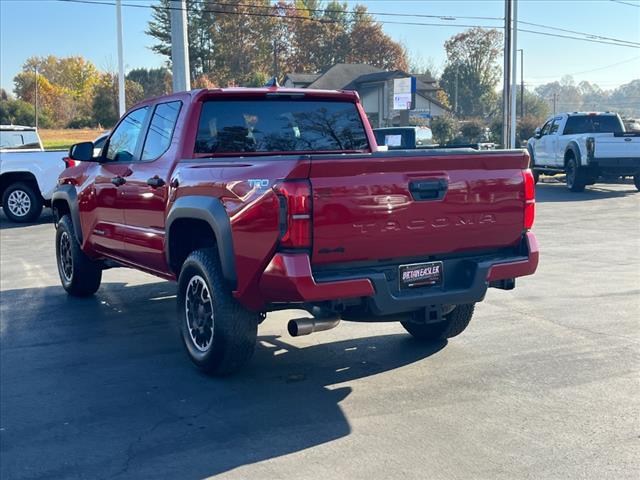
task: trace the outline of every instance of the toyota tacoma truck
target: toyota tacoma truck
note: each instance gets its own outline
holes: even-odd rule
[[[567,186],[571,192],[582,192],[587,185],[592,185],[602,178],[621,177],[633,177],[636,188],[640,191],[640,132],[626,132],[623,122],[617,114],[609,112],[576,112],[561,114],[548,119],[542,127],[536,130],[534,137],[528,140],[527,148],[531,159],[531,165],[536,182],[541,174],[553,175],[565,172]]]
[[[127,112],[112,131],[99,158],[93,158],[93,143],[74,144],[68,155],[81,164],[63,171],[52,200],[55,215],[57,264],[62,285],[69,294],[83,297],[98,291],[103,269],[125,266],[177,282],[177,320],[186,351],[195,365],[212,374],[227,374],[240,368],[251,356],[256,343],[258,325],[270,311],[295,308],[309,311],[309,317],[290,320],[288,330],[294,336],[332,328],[341,320],[371,322],[398,321],[419,341],[441,341],[461,333],[470,322],[476,303],[482,301],[489,287],[513,289],[516,277],[533,274],[538,262],[538,245],[531,229],[534,219],[534,183],[526,151],[420,150],[378,151],[374,136],[356,92],[283,89],[278,87],[259,89],[219,89],[185,92],[140,103]]]

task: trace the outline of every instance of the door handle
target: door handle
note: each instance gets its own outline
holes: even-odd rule
[[[120,176],[116,176],[111,179],[111,183],[116,186],[118,187],[126,183],[126,179],[124,177]]]
[[[448,179],[426,179],[424,180],[412,181],[409,185],[409,189],[414,199],[418,201],[437,200],[442,199],[448,189]]]
[[[148,179],[147,182],[148,185],[154,188],[158,188],[164,186],[165,184],[164,180],[158,177],[159,176],[155,176]]]

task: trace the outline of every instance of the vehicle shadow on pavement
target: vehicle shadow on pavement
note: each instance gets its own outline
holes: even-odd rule
[[[233,377],[219,379],[207,377],[192,367],[180,344],[175,323],[175,285],[167,282],[130,286],[120,283],[104,283],[96,296],[85,299],[69,298],[60,287],[52,287],[3,291],[0,308],[2,431],[0,450],[3,460],[0,474],[3,478],[64,477],[97,478],[202,478],[314,447],[348,436],[352,429],[339,404],[353,391],[350,385],[333,386],[387,372],[424,359],[441,350],[447,343],[423,345],[404,333],[343,340],[331,343],[310,343],[308,339],[287,339],[274,335],[260,335],[254,360],[244,371]],[[278,476],[267,463],[265,476]],[[323,454],[317,453],[314,461],[324,462]],[[314,340],[323,342],[321,333]]]
[[[557,183],[538,183],[536,186],[536,202],[542,203],[563,202],[580,202],[594,200],[600,200],[610,198],[617,198],[640,194],[633,184],[625,186],[625,190],[613,189],[602,184],[598,184],[591,186],[587,186],[583,192],[573,192],[569,191],[565,184]]]
[[[0,209],[0,230],[5,229],[25,227],[49,223],[53,223],[53,215],[51,209],[45,208],[42,213],[40,217],[33,222],[25,223],[17,223],[10,220],[7,217]]]

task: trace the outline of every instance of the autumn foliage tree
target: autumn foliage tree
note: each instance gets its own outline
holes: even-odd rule
[[[477,116],[484,117],[491,114],[496,102],[496,94],[495,89],[500,79],[501,69],[497,62],[501,53],[502,43],[502,33],[497,30],[474,27],[452,37],[444,43],[447,56],[447,62],[441,78],[440,83],[446,92],[453,105],[455,112],[462,116]]]
[[[350,11],[346,3],[332,1],[327,3],[315,0],[282,0],[274,4],[268,0],[232,0],[218,4],[187,0],[189,28],[189,55],[192,80],[204,85],[203,75],[212,83],[220,86],[252,84],[258,73],[268,78],[277,73],[281,77],[288,72],[300,72],[315,73],[324,71],[337,63],[365,63],[387,69],[408,70],[406,50],[387,35],[362,5],[356,5]],[[151,49],[170,59],[170,13],[168,0],[161,0],[160,4],[154,6],[153,18],[146,32],[158,41]]]

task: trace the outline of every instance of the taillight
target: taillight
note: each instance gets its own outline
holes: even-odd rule
[[[273,187],[279,199],[280,227],[280,245],[285,248],[311,248],[311,186],[308,180],[281,181]]]
[[[528,169],[522,172],[524,183],[524,198],[525,202],[524,211],[524,229],[529,230],[532,228],[535,216],[535,184],[532,170]]]
[[[75,166],[76,164],[76,162],[72,159],[69,157],[63,157],[63,161],[65,164],[66,168],[70,168]]]
[[[586,140],[586,147],[588,159],[590,161],[594,158],[595,144],[595,139],[592,137],[588,137]]]

